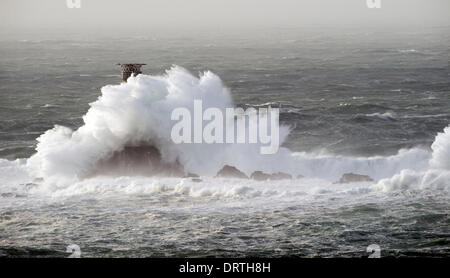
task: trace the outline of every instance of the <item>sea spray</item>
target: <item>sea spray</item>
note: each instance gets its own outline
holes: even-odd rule
[[[450,171],[450,126],[445,128],[443,133],[440,133],[436,136],[435,140],[431,146],[433,153],[432,160],[431,158],[430,164],[432,168],[441,169]]]
[[[38,138],[37,153],[29,159],[28,165],[34,176],[47,178],[59,176],[80,179],[91,173],[100,160],[104,160],[128,146],[153,146],[158,149],[164,163],[180,163],[186,172],[204,175],[214,175],[225,165],[234,166],[249,175],[256,170],[262,170],[270,173],[290,169],[292,159],[288,149],[281,148],[277,154],[262,156],[259,152],[259,145],[241,144],[175,144],[171,139],[171,132],[174,122],[170,121],[172,112],[175,108],[184,107],[192,112],[194,100],[202,100],[204,108],[213,107],[223,111],[233,106],[230,93],[218,76],[208,71],[197,78],[181,67],[174,66],[162,76],[141,75],[130,77],[127,83],[105,86],[101,89],[102,95],[93,103],[83,119],[84,125],[74,131],[66,127],[56,126]],[[285,140],[289,132],[289,127],[281,126],[279,144]]]
[[[174,122],[170,121],[172,110],[180,106],[191,110],[195,99],[202,100],[204,108],[215,107],[223,111],[233,106],[230,93],[218,76],[210,72],[205,72],[197,78],[181,67],[174,66],[162,76],[138,75],[119,85],[108,85],[102,88],[102,95],[93,103],[83,119],[85,124],[75,131],[66,127],[56,126],[39,137],[35,153],[26,163],[33,177],[42,177],[46,180],[57,177],[79,179],[84,177],[95,169],[99,161],[107,159],[128,146],[142,146],[151,145],[158,149],[164,163],[180,164],[186,173],[194,173],[207,176],[213,176],[226,165],[234,166],[248,176],[255,171],[262,171],[268,173],[283,172],[326,181],[331,183],[337,180],[344,173],[350,172],[367,175],[377,181],[377,186],[385,190],[393,190],[414,184],[422,188],[433,184],[440,188],[446,188],[450,185],[447,178],[450,167],[450,126],[437,136],[430,150],[423,148],[416,148],[401,150],[396,155],[368,157],[348,157],[329,154],[305,153],[291,153],[288,149],[281,147],[276,155],[261,155],[258,144],[175,144],[171,139],[171,130]],[[284,142],[289,133],[289,127],[280,126],[280,143]]]
[[[413,190],[436,189],[442,190],[449,193],[450,187],[450,126],[445,128],[443,133],[438,133],[431,147],[432,151],[431,157],[427,166],[415,171],[408,169],[402,169],[399,173],[392,176],[392,177],[380,180],[377,186],[385,191],[400,190]]]

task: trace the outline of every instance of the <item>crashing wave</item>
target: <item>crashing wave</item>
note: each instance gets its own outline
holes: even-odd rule
[[[450,189],[450,125],[444,129],[444,132],[440,133],[436,136],[435,140],[431,146],[432,154],[427,167],[423,167],[421,171],[404,170],[390,178],[383,179],[379,181],[378,186],[387,191],[396,190],[419,190],[421,189],[432,188],[449,191]]]
[[[450,127],[439,133],[431,147],[431,151],[419,148],[400,150],[398,154],[390,156],[362,157],[349,157],[309,153],[291,153],[287,148],[281,148],[275,155],[261,155],[257,144],[175,144],[171,139],[171,113],[174,108],[183,107],[192,110],[194,100],[202,99],[204,108],[215,107],[222,109],[233,107],[230,93],[218,76],[208,71],[197,77],[180,67],[174,66],[162,76],[139,75],[130,77],[127,83],[103,86],[102,95],[93,103],[83,119],[85,124],[76,130],[60,126],[56,126],[39,137],[36,149],[37,153],[27,160],[27,165],[32,177],[42,177],[46,180],[57,177],[81,179],[98,175],[111,174],[118,176],[131,175],[148,175],[183,176],[189,173],[213,177],[226,166],[235,168],[249,177],[256,171],[272,174],[282,172],[296,177],[301,174],[307,178],[319,179],[331,182],[338,180],[344,172],[366,175],[375,180],[373,184],[384,190],[397,190],[410,186],[414,188],[425,188],[431,186],[438,188],[450,186],[448,172],[450,168]],[[285,140],[289,132],[289,128],[284,126],[280,128],[280,145]],[[381,114],[375,113],[367,116],[389,119],[395,119],[395,115],[388,113]]]
[[[126,151],[133,147],[155,147],[163,165],[181,165],[185,173],[213,176],[226,165],[235,166],[248,175],[257,169],[271,173],[283,170],[283,162],[291,159],[290,152],[282,147],[276,155],[260,155],[258,144],[175,144],[171,139],[171,130],[174,123],[170,120],[173,109],[183,106],[193,112],[193,102],[198,99],[202,100],[204,109],[214,107],[224,110],[233,106],[230,93],[218,76],[208,71],[197,78],[181,67],[174,66],[162,76],[139,75],[130,77],[127,83],[104,86],[101,90],[102,94],[97,101],[90,104],[90,108],[83,118],[85,124],[75,131],[66,127],[56,126],[38,138],[37,153],[29,159],[28,164],[34,175],[46,178],[58,176],[82,178],[99,172],[99,163],[104,170],[110,159],[117,160],[117,153]],[[289,133],[288,127],[280,127],[280,143],[282,143]]]

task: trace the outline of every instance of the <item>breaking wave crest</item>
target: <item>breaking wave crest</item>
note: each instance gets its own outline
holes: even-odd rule
[[[197,99],[202,100],[203,108],[214,107],[224,110],[233,106],[230,93],[218,76],[208,71],[197,78],[181,67],[174,66],[163,76],[138,75],[130,77],[127,83],[104,86],[101,90],[102,94],[97,101],[93,102],[87,114],[83,118],[85,124],[75,131],[66,127],[56,126],[38,138],[37,153],[29,159],[28,164],[34,175],[45,178],[60,176],[78,178],[88,177],[100,162],[109,158],[128,147],[143,146],[154,146],[159,152],[163,163],[171,165],[182,165],[183,171],[203,175],[214,175],[226,165],[233,166],[248,174],[256,170],[263,170],[267,172],[281,171],[286,164],[279,163],[291,159],[289,150],[281,148],[276,155],[260,155],[258,144],[175,144],[171,139],[171,130],[174,123],[170,120],[173,109],[183,107],[188,108],[193,116],[193,102]],[[282,143],[289,133],[289,127],[280,127],[280,143]]]
[[[103,174],[99,169],[110,167],[107,162],[126,157],[142,161],[144,151],[151,153],[162,162],[156,169],[156,173],[162,169],[174,167],[170,170],[197,174],[210,181],[225,165],[233,166],[249,176],[254,170],[269,173],[285,172],[294,176],[303,175],[304,179],[286,181],[285,186],[295,191],[296,184],[308,185],[325,184],[329,187],[345,173],[356,173],[370,176],[374,181],[366,182],[372,189],[378,188],[383,191],[431,188],[448,190],[450,186],[450,126],[437,135],[431,149],[415,148],[400,151],[394,156],[350,157],[313,153],[294,153],[283,147],[275,155],[263,155],[259,153],[259,146],[255,144],[175,144],[171,139],[171,113],[174,108],[183,107],[192,110],[194,99],[201,99],[205,110],[208,106],[223,109],[233,106],[230,93],[218,76],[210,72],[205,72],[197,78],[181,67],[175,66],[161,76],[140,75],[130,77],[127,83],[104,86],[101,90],[102,94],[83,117],[84,125],[76,130],[61,126],[56,126],[39,137],[35,154],[27,160],[13,161],[0,160],[0,168],[3,184],[9,184],[14,176],[21,176],[20,182],[25,183],[36,178],[43,178],[49,189],[71,188],[70,192],[88,192],[96,182],[91,181],[83,182],[85,178]],[[242,185],[243,190],[231,190],[239,195],[248,192],[253,192],[254,182],[236,181],[233,186]],[[104,180],[109,185],[123,182],[130,183],[126,190],[133,191],[133,177],[113,181],[109,179]],[[280,145],[289,135],[289,127],[283,126],[280,130]],[[193,184],[192,188],[201,188],[196,194],[211,192],[202,185]],[[227,192],[233,188],[225,190],[221,187],[212,190]],[[127,150],[131,150],[131,155],[120,155]],[[186,186],[174,186],[174,192]],[[275,182],[272,186],[283,186],[283,183]],[[139,175],[148,170],[145,165]],[[158,186],[153,186],[147,190],[157,190]],[[217,183],[228,184],[222,180],[217,179]],[[93,187],[101,186],[102,179],[98,178],[99,184]],[[146,190],[144,185],[139,185],[140,190]],[[207,186],[214,187],[214,182],[210,182]],[[62,179],[67,183],[55,182]],[[267,192],[272,192],[270,188],[266,188]]]
[[[390,178],[383,179],[379,181],[378,186],[387,191],[396,190],[403,190],[407,189],[418,190],[429,188],[441,189],[447,191],[450,189],[450,126],[444,129],[444,132],[440,133],[436,136],[435,140],[431,146],[432,154],[427,166],[422,168],[422,170],[415,171],[404,169],[399,173]]]

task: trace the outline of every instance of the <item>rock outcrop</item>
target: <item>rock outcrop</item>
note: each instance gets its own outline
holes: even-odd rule
[[[256,171],[252,173],[251,178],[258,181],[273,180],[292,179],[292,176],[289,174],[280,172],[272,174],[263,173],[262,171]]]
[[[373,180],[370,176],[366,175],[362,175],[353,173],[344,173],[338,182],[337,180],[335,183],[343,184],[345,183],[360,182],[364,182],[373,181]]]
[[[158,149],[152,146],[126,146],[123,150],[112,153],[109,157],[98,162],[94,170],[86,176],[106,175],[115,176],[133,176],[137,175],[146,176],[158,176],[181,177],[185,176],[182,166],[178,163],[167,164],[162,161],[160,153]]]
[[[182,166],[178,163],[169,164],[162,161],[160,153],[158,149],[152,146],[126,146],[123,150],[112,153],[109,157],[98,162],[93,170],[84,177],[90,177],[98,175],[127,176],[133,176],[137,175],[144,176],[162,176],[173,177],[190,178],[194,182],[200,182],[202,181],[197,174],[191,173],[185,173]],[[289,174],[281,172],[270,174],[265,173],[261,171],[256,171],[252,173],[251,178],[258,181],[291,179],[294,177]],[[226,165],[217,173],[216,177],[236,178],[247,179],[250,177],[235,167]],[[297,178],[303,177],[299,175]]]
[[[241,178],[248,179],[248,176],[246,175],[235,167],[227,165],[226,165],[217,173],[216,177],[226,177]]]
[[[292,176],[289,174],[281,172],[276,173],[272,174],[270,179],[273,180],[291,179],[292,179]]]

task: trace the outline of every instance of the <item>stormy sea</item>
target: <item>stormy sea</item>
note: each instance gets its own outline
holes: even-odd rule
[[[68,257],[72,251],[83,257],[369,257],[367,249],[376,250],[381,257],[448,257],[450,253],[450,28],[428,28],[408,31],[307,31],[299,29],[262,30],[251,34],[215,33],[180,36],[158,35],[118,37],[71,37],[43,39],[39,38],[1,38],[0,43],[0,257]],[[190,106],[195,99],[202,99],[204,107],[274,107],[280,110],[280,149],[276,154],[261,155],[249,144],[174,144],[171,140],[171,111],[178,106]],[[118,63],[145,63],[141,74],[122,83]]]

